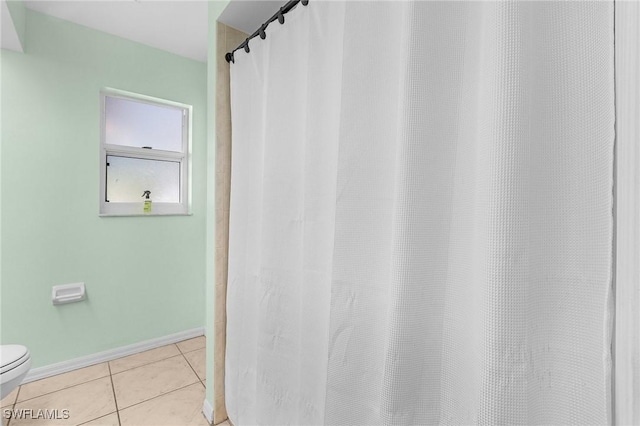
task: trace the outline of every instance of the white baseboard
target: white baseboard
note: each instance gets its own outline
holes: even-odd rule
[[[213,420],[214,416],[213,415],[214,413],[213,408],[207,399],[205,398],[204,402],[203,403],[202,412],[205,417],[211,426],[212,424],[213,426]]]
[[[81,368],[112,360],[169,344],[204,335],[205,333],[204,327],[197,328],[164,336],[133,344],[101,352],[69,360],[41,367],[34,368],[29,371],[22,383],[23,384]]]

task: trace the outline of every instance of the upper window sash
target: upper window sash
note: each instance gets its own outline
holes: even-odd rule
[[[105,144],[130,147],[145,148],[175,152],[184,152],[184,118],[186,114],[184,109],[158,103],[145,102],[123,97],[106,95],[104,100],[105,116]]]

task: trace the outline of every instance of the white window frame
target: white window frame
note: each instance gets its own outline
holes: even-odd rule
[[[101,112],[100,129],[100,169],[99,216],[147,216],[170,215],[191,215],[191,182],[192,106],[176,102],[110,88],[103,88],[100,93]],[[183,111],[182,132],[182,152],[177,152],[107,144],[105,130],[106,114],[105,101],[107,97],[125,99],[148,104],[176,108]],[[180,162],[180,201],[176,203],[158,202],[153,201],[153,194],[151,194],[152,206],[151,213],[143,213],[144,200],[141,193],[140,202],[117,203],[106,201],[106,191],[107,156],[121,156],[138,159]]]

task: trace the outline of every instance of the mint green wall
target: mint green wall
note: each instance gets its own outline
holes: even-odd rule
[[[2,149],[1,168],[1,257],[1,343],[23,343],[31,350],[34,368],[205,325],[205,257],[207,149],[207,69],[205,64],[27,10],[26,15],[26,50],[24,54],[1,50]],[[99,160],[99,90],[106,86],[193,105],[193,216],[98,218]],[[84,302],[54,307],[50,301],[51,286],[81,281],[86,283],[89,299]]]

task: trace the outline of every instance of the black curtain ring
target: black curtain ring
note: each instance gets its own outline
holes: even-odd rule
[[[309,0],[301,0],[301,2],[303,6],[307,6],[309,2]]]
[[[264,23],[260,28],[259,31],[259,35],[262,40],[266,39],[265,27]]]
[[[249,40],[248,38],[245,40],[245,44],[244,49],[246,53],[249,53],[250,51],[249,44]]]
[[[285,20],[282,8],[281,7],[278,13],[277,18],[280,24],[284,24]]]

